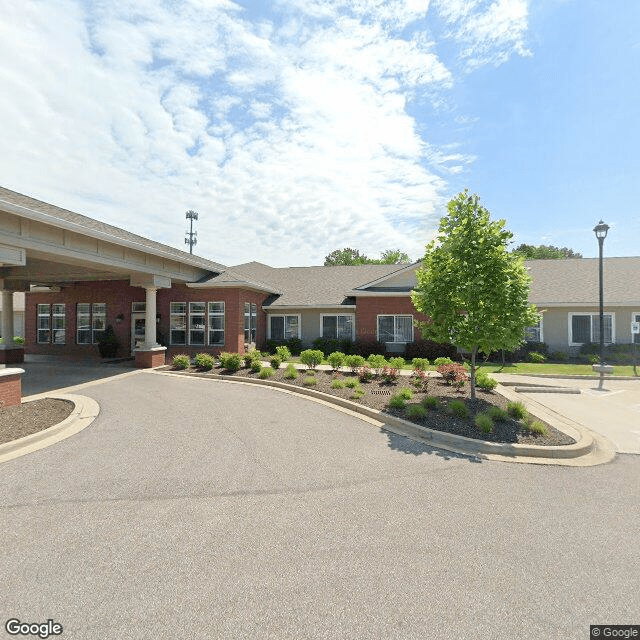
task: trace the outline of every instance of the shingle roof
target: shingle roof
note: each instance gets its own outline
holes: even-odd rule
[[[0,186],[0,208],[5,203],[43,214],[53,219],[49,223],[56,225],[56,220],[82,227],[82,232],[90,236],[92,231],[102,234],[107,234],[113,237],[115,242],[119,240],[139,246],[139,250],[159,253],[189,265],[217,272],[226,268],[224,265],[196,256],[164,244],[143,237],[83,215],[32,198]]]
[[[295,267],[273,268],[255,261],[231,267],[232,271],[250,280],[269,283],[273,292],[281,291],[283,293],[267,306],[273,308],[288,306],[324,306],[354,303],[345,296],[354,288],[405,267],[407,265],[383,265]]]
[[[532,260],[524,262],[533,279],[529,300],[536,305],[552,304],[583,305],[588,306],[599,305],[599,258],[582,258],[561,260]],[[640,257],[611,257],[604,259],[603,276],[605,305],[616,305],[637,306],[640,311]]]

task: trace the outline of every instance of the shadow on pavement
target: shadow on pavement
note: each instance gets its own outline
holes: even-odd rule
[[[475,456],[461,454],[433,447],[420,442],[414,441],[406,437],[393,433],[382,428],[381,431],[388,437],[388,446],[393,450],[417,456],[424,454],[440,457],[445,460],[456,459],[461,459],[473,463],[480,463],[484,460]]]

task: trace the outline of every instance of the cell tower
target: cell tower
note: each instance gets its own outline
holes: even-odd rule
[[[198,219],[198,213],[192,210],[188,210],[185,215],[186,219],[190,220],[190,229],[186,231],[187,237],[185,237],[185,244],[188,244],[190,249],[190,254],[194,253],[193,252],[193,246],[197,244],[197,231],[193,231],[193,221]]]

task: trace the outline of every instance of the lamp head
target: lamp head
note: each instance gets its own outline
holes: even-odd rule
[[[594,228],[593,230],[598,240],[604,240],[610,227],[601,220]]]

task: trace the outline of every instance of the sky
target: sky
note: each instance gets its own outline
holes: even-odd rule
[[[639,255],[640,221],[640,2],[634,0],[59,0],[0,0],[0,185],[185,250],[186,210],[198,211],[196,254],[230,266],[257,259],[273,266],[319,265],[332,250],[350,246],[374,258],[386,249],[400,249],[419,260],[451,198],[467,187],[514,235],[514,243],[565,245],[592,258],[599,251],[593,228],[601,218],[611,226],[604,255]]]

